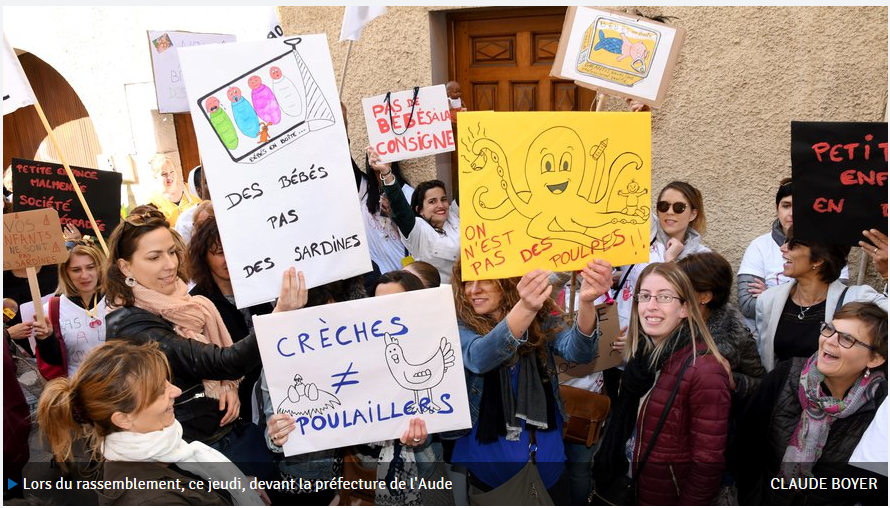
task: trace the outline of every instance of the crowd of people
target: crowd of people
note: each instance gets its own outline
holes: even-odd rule
[[[306,504],[457,505],[517,502],[503,490],[535,464],[543,502],[682,505],[705,504],[885,504],[887,478],[867,465],[886,460],[887,236],[875,229],[864,232],[862,245],[885,282],[883,289],[849,284],[846,266],[851,247],[795,239],[792,213],[793,181],[782,180],[775,195],[776,215],[771,232],[752,240],[738,269],[705,245],[706,218],[703,194],[689,182],[672,181],[659,191],[652,210],[649,262],[617,267],[592,257],[578,274],[580,286],[566,313],[566,275],[537,269],[515,278],[466,281],[461,277],[459,212],[441,180],[409,184],[396,164],[386,164],[368,147],[364,170],[352,163],[374,271],[307,290],[304,274],[291,267],[284,271],[276,302],[238,309],[207,183],[198,170],[192,174],[193,192],[176,189],[182,175],[170,175],[169,158],[153,159],[166,186],[150,203],[131,210],[109,236],[107,257],[91,240],[71,231],[67,262],[40,270],[41,292],[49,295],[43,323],[5,311],[4,421],[7,428],[4,455],[9,478],[19,478],[27,456],[28,403],[10,387],[9,355],[33,355],[46,384],[36,408],[36,422],[56,461],[100,463],[99,479],[134,478],[184,486],[189,479],[242,479],[238,487],[163,489],[152,491],[101,488],[96,492],[102,504]],[[286,457],[281,452],[296,426],[292,416],[274,412],[252,322],[256,315],[435,287],[452,284],[472,428],[440,434],[428,434],[423,417],[412,418],[399,439]],[[601,337],[596,304],[617,305],[621,333],[608,339],[623,358],[620,366],[595,374],[581,383],[586,389],[609,394],[611,409],[600,439],[591,445],[564,442],[565,412],[554,356],[581,364],[593,361]],[[369,479],[449,478],[455,488],[444,490],[407,489],[315,490],[299,480],[329,480],[336,477]],[[774,481],[811,478],[868,478],[877,488],[840,491],[776,489]],[[31,301],[23,273],[4,273],[4,307]],[[274,489],[240,489],[252,479],[281,480]],[[462,108],[459,89],[448,83],[455,110]]]

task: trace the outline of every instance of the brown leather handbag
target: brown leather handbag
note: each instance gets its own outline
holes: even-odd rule
[[[608,396],[583,389],[565,385],[559,385],[560,395],[570,420],[564,425],[564,441],[580,444],[590,447],[600,439],[604,425],[610,409],[610,400]]]

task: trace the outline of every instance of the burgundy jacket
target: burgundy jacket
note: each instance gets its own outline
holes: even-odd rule
[[[731,399],[728,376],[722,365],[711,355],[697,356],[685,372],[678,392],[653,449],[639,477],[638,486],[638,497],[640,505],[710,505],[720,486],[724,463]],[[643,398],[637,421],[634,452],[634,468],[645,452],[686,359],[692,354],[692,346],[688,345],[675,353],[666,361],[653,389]],[[700,344],[698,349],[705,350],[704,346]]]

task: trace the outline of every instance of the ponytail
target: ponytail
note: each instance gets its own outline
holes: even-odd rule
[[[60,377],[50,381],[45,387],[38,404],[37,413],[38,424],[45,434],[55,459],[61,463],[67,462],[72,456],[72,449],[74,441],[85,435],[84,426],[76,421],[73,399],[74,395],[71,381],[66,377]]]

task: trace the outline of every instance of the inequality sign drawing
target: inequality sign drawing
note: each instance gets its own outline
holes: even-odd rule
[[[462,277],[465,281],[520,276],[535,268],[560,271],[579,270],[594,257],[609,260],[614,266],[648,261],[651,188],[651,117],[646,113],[531,112],[527,113],[493,112],[461,112],[458,140],[462,148],[459,162]]]
[[[197,139],[233,284],[237,306],[241,308],[278,297],[282,272],[292,265],[305,272],[307,284],[312,287],[371,271],[371,264],[354,184],[349,148],[340,108],[330,106],[338,104],[338,95],[325,35],[306,36],[255,42],[209,45],[179,49],[179,57],[184,73],[189,76],[186,85]]]
[[[423,417],[429,433],[469,428],[471,424],[460,342],[451,287],[446,285],[436,288],[325,305],[288,312],[256,316],[254,322],[271,399],[276,411],[295,417],[296,426],[283,448],[287,456],[357,444],[400,438],[412,417]]]

